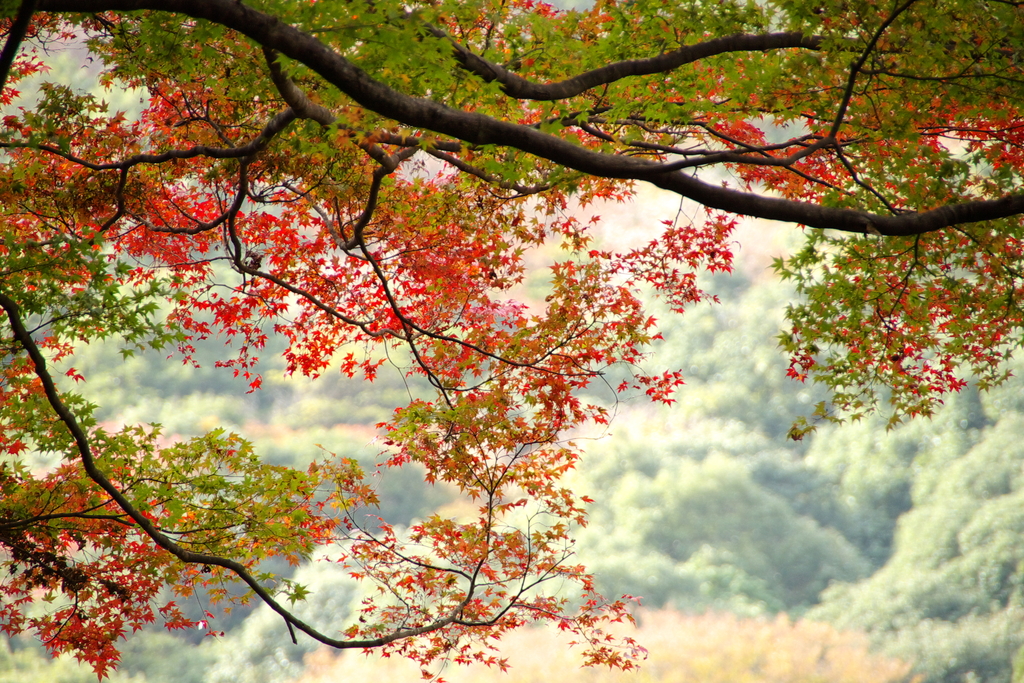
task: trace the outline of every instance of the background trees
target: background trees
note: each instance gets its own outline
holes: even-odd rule
[[[1022,386],[1018,376],[986,394],[967,390],[950,399],[933,417],[886,431],[884,417],[825,427],[797,443],[763,426],[766,409],[796,398],[791,391],[776,395],[768,373],[744,372],[733,375],[715,372],[738,357],[755,361],[771,344],[752,342],[763,322],[763,298],[777,286],[761,281],[754,288],[721,293],[722,306],[693,310],[665,332],[665,353],[701,344],[706,373],[688,384],[685,404],[663,410],[625,409],[624,422],[645,428],[616,429],[613,437],[588,449],[590,467],[580,472],[577,487],[605,494],[591,513],[592,525],[581,533],[582,549],[605,591],[629,590],[644,597],[647,606],[671,605],[685,610],[726,609],[743,615],[772,614],[777,610],[868,632],[878,650],[912,663],[927,682],[1010,681],[1012,660],[1023,644],[1019,627],[1020,534],[1015,526]],[[719,401],[727,385],[752,399],[722,412]],[[808,567],[835,580],[824,592],[807,581]],[[752,574],[749,569],[773,554],[780,559],[773,571]],[[793,600],[794,583],[813,597]],[[744,343],[753,345],[749,354],[735,353]]]

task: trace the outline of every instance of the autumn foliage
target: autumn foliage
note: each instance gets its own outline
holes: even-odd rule
[[[53,653],[73,652],[102,675],[117,662],[116,640],[156,619],[173,628],[197,626],[155,596],[168,585],[183,597],[199,589],[220,600],[260,598],[280,614],[290,633],[340,648],[383,648],[429,665],[442,658],[504,665],[491,643],[506,632],[532,621],[551,621],[583,644],[587,662],[630,668],[635,645],[608,635],[601,624],[629,618],[626,602],[598,597],[586,569],[573,562],[571,528],[585,523],[584,500],[559,480],[581,457],[569,434],[608,421],[607,402],[626,392],[668,402],[684,378],[676,371],[647,375],[641,367],[658,328],[640,301],[641,288],[665,298],[676,313],[707,298],[695,280],[699,271],[729,271],[738,214],[808,225],[806,249],[778,267],[808,295],[791,309],[792,333],[783,337],[794,378],[825,381],[835,397],[816,417],[857,416],[886,399],[896,419],[928,411],[972,373],[986,386],[998,381],[1021,327],[1020,282],[1020,66],[1024,17],[1009,3],[841,3],[834,12],[794,0],[763,3],[600,2],[584,12],[562,12],[533,0],[416,3],[199,0],[40,0],[7,7],[5,116],[0,134],[0,304],[5,312],[0,377],[0,544],[6,552],[0,625],[8,634],[34,630]],[[431,516],[404,532],[350,514],[375,502],[359,464],[327,456],[301,472],[268,465],[237,435],[216,431],[188,442],[166,445],[154,426],[103,430],[75,389],[80,373],[52,374],[80,343],[117,337],[125,352],[156,347],[189,364],[200,340],[225,340],[221,365],[259,391],[259,358],[271,334],[287,339],[287,371],[315,378],[337,360],[345,374],[371,381],[388,361],[432,387],[381,423],[382,467],[422,464],[428,481],[450,483],[478,507],[476,520]],[[304,598],[304,587],[261,573],[260,562],[275,555],[297,563],[323,544],[339,544],[351,574],[379,588],[352,623],[327,634],[295,617],[286,603]],[[641,180],[705,205],[696,217],[651,217],[665,229],[651,242],[599,244],[573,209],[597,201],[627,201]],[[19,80],[45,69],[45,46],[85,43],[107,86],[141,88],[147,103],[132,119],[64,83],[45,83],[31,106],[14,102]],[[544,302],[526,302],[518,293],[530,254],[556,249]],[[29,449],[60,455],[61,466],[42,475],[23,465]]]

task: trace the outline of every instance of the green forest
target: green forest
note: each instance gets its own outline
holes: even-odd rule
[[[792,422],[825,396],[787,377],[777,339],[793,290],[753,256],[736,272],[704,283],[720,301],[695,307],[681,316],[659,315],[663,339],[651,363],[684,369],[686,380],[673,406],[656,408],[639,399],[610,405],[615,415],[606,433],[582,434],[588,455],[570,482],[593,499],[589,526],[578,531],[577,556],[594,572],[603,594],[637,596],[640,634],[648,634],[651,658],[638,674],[613,674],[655,680],[742,680],[705,674],[674,678],[683,665],[666,660],[747,662],[749,680],[919,680],[923,683],[1010,682],[1024,638],[1024,439],[1024,379],[1016,378],[984,394],[969,389],[951,398],[935,416],[887,430],[884,415],[838,426],[824,422],[802,442],[786,438]],[[200,351],[211,360],[198,369],[156,353],[123,359],[116,344],[82,347],[73,363],[90,378],[83,390],[109,423],[159,423],[165,438],[186,438],[223,424],[242,433],[271,461],[300,467],[325,451],[357,458],[370,470],[380,450],[373,426],[419,390],[398,372],[382,372],[373,384],[344,380],[337,371],[314,382],[283,377],[279,358],[268,348],[261,364],[265,388],[247,395],[244,382],[213,366],[217,342]],[[290,642],[283,624],[264,606],[215,617],[221,638],[172,635],[155,626],[125,643],[122,665],[110,680],[136,683],[202,683],[317,680],[313,673],[333,657]],[[440,507],[457,512],[459,501],[442,486],[427,486],[409,467],[384,471],[378,480],[381,516],[404,524]],[[293,578],[313,591],[299,614],[320,625],[343,620],[360,598],[355,583],[325,557],[295,569]],[[69,683],[94,679],[94,673],[70,660],[49,661],[38,644],[15,638],[0,648],[0,681]],[[841,652],[852,679],[828,673],[825,654],[803,670],[792,664],[786,678],[759,677],[771,653],[791,646],[794,651]],[[186,607],[199,616],[207,608],[197,596]],[[685,647],[706,648],[706,653],[686,659]],[[610,677],[612,673],[564,673],[558,675]],[[709,640],[707,634],[726,631],[735,636]],[[530,281],[543,282],[543,268]]]

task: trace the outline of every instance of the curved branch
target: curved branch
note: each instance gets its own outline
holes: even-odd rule
[[[235,0],[40,0],[39,11],[62,12],[86,12],[151,10],[172,12],[210,21],[236,31],[269,48],[302,63],[364,107],[406,125],[436,132],[476,145],[498,145],[514,148],[581,172],[600,177],[646,181],[711,208],[737,214],[800,224],[810,227],[887,236],[907,236],[944,229],[959,224],[998,219],[1024,213],[1024,193],[1013,193],[997,199],[969,201],[920,212],[886,215],[855,209],[825,207],[808,202],[763,196],[706,183],[680,171],[667,171],[662,163],[639,158],[590,150],[532,127],[500,120],[480,113],[455,109],[429,99],[408,96],[378,81],[313,36]]]
[[[822,149],[837,147],[834,138],[826,137],[803,147],[785,157],[776,157],[765,152],[766,147],[752,147],[747,151],[727,151],[715,152],[709,151],[695,157],[667,163],[663,165],[665,172],[670,172],[687,168],[696,168],[709,165],[724,164],[740,164],[750,166],[765,166],[788,167]],[[784,147],[790,147],[795,143],[787,142]]]
[[[272,81],[284,100],[299,118],[314,120],[322,126],[327,127],[334,123],[336,117],[329,109],[313,102],[285,75],[278,62],[276,53],[270,47],[264,47],[263,52],[271,77]]]
[[[783,32],[767,34],[734,34],[679,48],[651,58],[619,61],[578,75],[562,81],[544,84],[535,83],[475,54],[449,37],[444,31],[434,27],[427,27],[435,36],[448,38],[452,44],[457,58],[467,70],[489,81],[498,81],[507,95],[518,99],[552,101],[573,97],[593,88],[609,84],[628,77],[668,72],[686,64],[717,55],[733,52],[748,52],[790,48],[819,49],[821,42],[820,36],[807,36],[798,32]]]
[[[229,256],[236,269],[241,273],[264,279],[296,295],[304,298],[325,313],[347,324],[357,327],[370,337],[382,337],[388,335],[401,337],[401,333],[388,329],[374,331],[369,328],[369,323],[347,316],[311,293],[277,276],[250,265],[243,257],[243,247],[235,227],[234,220],[248,194],[247,168],[248,160],[243,160],[239,174],[239,185],[235,198],[229,208],[216,219],[217,223],[226,223],[227,238],[230,242]]]
[[[874,33],[858,59],[851,66],[845,90],[828,135],[829,138],[835,138],[841,126],[851,99],[856,81],[858,75],[870,56],[884,32],[892,25],[899,16],[907,10],[916,0],[906,0],[903,4],[896,8]]]
[[[55,146],[46,144],[14,143],[0,142],[0,149],[38,149],[94,171],[113,170],[127,170],[139,164],[158,164],[173,160],[183,160],[201,156],[219,159],[235,159],[254,155],[265,148],[273,137],[280,133],[285,127],[297,118],[295,112],[289,108],[280,112],[270,119],[258,136],[247,144],[237,147],[220,148],[200,145],[180,150],[171,150],[159,153],[144,153],[131,156],[120,161],[101,163],[91,162],[64,151]]]
[[[497,177],[450,154],[434,149],[428,149],[427,153],[436,158],[447,163],[465,173],[479,178],[490,184],[506,190],[513,190],[519,196],[524,196],[539,193],[551,188],[553,185],[549,183],[539,183],[532,185],[524,185]]]
[[[247,195],[244,184],[237,193],[228,208],[212,220],[204,222],[197,222],[197,226],[190,228],[179,228],[168,226],[157,226],[146,220],[138,219],[139,223],[146,226],[150,231],[177,234],[194,235],[211,230],[230,220],[239,212]],[[242,173],[244,177],[247,160],[252,157],[248,157],[242,161]]]
[[[337,123],[337,117],[327,108],[315,103],[304,93],[284,73],[278,60],[278,54],[272,49],[265,46],[263,52],[273,82],[279,93],[291,109],[295,111],[298,117],[315,121],[325,128]],[[370,136],[366,136],[357,131],[349,129],[348,132],[355,138],[364,138],[356,144],[386,169],[388,173],[395,170],[399,162],[394,159],[370,139]]]
[[[0,532],[7,530],[13,530],[32,526],[43,522],[52,520],[75,519],[102,520],[109,521],[130,527],[130,523],[124,519],[125,515],[99,514],[89,514],[86,512],[69,512],[67,513],[57,513],[42,515],[38,515],[31,517],[8,522],[0,523]],[[97,509],[104,506],[97,506],[89,509]]]
[[[398,629],[385,636],[360,640],[342,640],[327,636],[297,617],[274,598],[241,563],[227,558],[187,550],[159,530],[155,524],[140,512],[97,466],[87,434],[60,396],[41,351],[23,324],[20,306],[4,292],[0,291],[0,308],[4,309],[15,338],[28,355],[33,364],[34,370],[42,385],[48,403],[72,436],[84,469],[89,478],[108,494],[111,498],[155,544],[183,562],[221,567],[235,574],[263,601],[286,621],[290,629],[294,627],[319,642],[340,649],[377,647],[406,638],[433,632],[455,622],[461,616],[462,605],[424,626],[408,629]]]

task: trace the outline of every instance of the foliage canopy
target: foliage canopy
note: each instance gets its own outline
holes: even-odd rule
[[[224,581],[239,580],[297,631],[334,647],[381,647],[428,664],[444,657],[502,662],[488,649],[492,638],[531,620],[553,620],[586,642],[589,662],[630,667],[629,649],[614,647],[599,625],[628,615],[623,602],[604,603],[572,556],[570,526],[583,523],[585,501],[559,482],[580,457],[567,432],[609,419],[593,387],[669,401],[681,373],[645,374],[639,366],[658,329],[637,295],[649,287],[677,311],[705,299],[695,275],[731,269],[731,230],[742,215],[806,225],[804,249],[776,267],[806,295],[788,311],[792,327],[782,339],[794,378],[821,381],[833,392],[816,417],[858,416],[888,400],[895,419],[925,413],[972,374],[983,387],[999,382],[1022,327],[1021,115],[1024,14],[1014,3],[973,0],[877,2],[605,0],[584,11],[559,11],[531,0],[425,2],[173,0],[30,0],[5,3],[7,38],[0,60],[7,111],[0,134],[0,306],[6,311],[0,359],[1,543],[7,552],[0,625],[8,634],[34,629],[53,652],[73,651],[102,674],[117,660],[116,639],[160,616],[173,628],[195,625],[173,604],[153,603],[163,586],[229,599]],[[125,350],[174,347],[188,363],[199,340],[220,336],[229,342],[220,364],[259,388],[256,363],[271,334],[286,339],[288,371],[316,377],[335,359],[348,375],[372,379],[390,356],[433,387],[382,422],[387,468],[420,463],[430,482],[450,482],[478,506],[475,520],[432,516],[401,533],[381,519],[369,526],[351,511],[373,504],[375,495],[355,461],[327,457],[302,472],[265,464],[239,436],[220,431],[169,444],[156,429],[103,427],[74,389],[78,371],[52,372],[81,343],[115,336]],[[260,562],[275,556],[297,562],[327,543],[339,543],[352,574],[379,587],[354,623],[329,634],[300,619],[289,608],[307,589],[262,573]],[[600,245],[572,209],[599,200],[626,201],[641,180],[705,206],[698,220],[668,217],[656,239],[639,245],[627,234]],[[66,84],[46,82],[33,106],[14,108],[17,81],[43,69],[39,48],[83,40],[109,86],[143,88],[149,100],[134,120]],[[530,254],[558,245],[546,300],[534,306],[515,299]],[[44,474],[29,471],[21,457],[29,449],[60,454],[61,466]],[[543,589],[549,583],[578,585],[578,598]],[[629,378],[612,387],[607,371],[626,366]],[[29,609],[39,596],[53,608]]]

